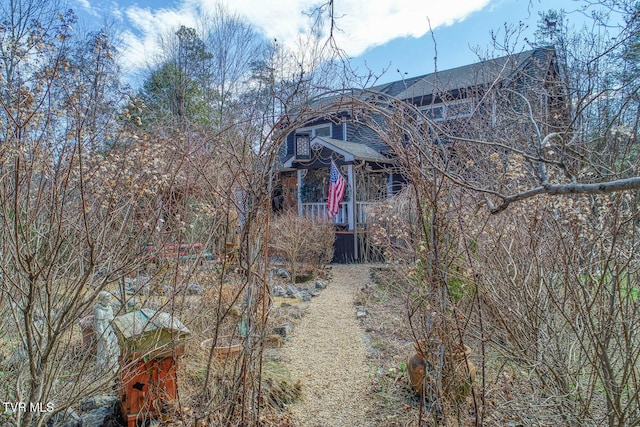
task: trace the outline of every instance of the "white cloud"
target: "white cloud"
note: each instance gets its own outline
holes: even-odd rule
[[[334,2],[335,6],[336,25],[339,30],[334,33],[339,46],[350,56],[358,56],[368,49],[385,43],[396,38],[406,36],[419,37],[429,32],[429,21],[432,28],[450,24],[462,20],[474,11],[478,11],[488,4],[490,0],[456,0],[454,8],[450,3],[442,2],[407,0],[344,0]],[[327,2],[322,0],[285,0],[273,1],[235,0],[231,7],[245,17],[263,32],[270,39],[277,39],[286,45],[294,45],[300,31],[306,30],[309,24],[309,19],[303,12],[308,12]],[[199,0],[205,7],[213,1]]]
[[[350,56],[357,56],[369,49],[400,37],[419,37],[429,32],[429,26],[434,29],[443,25],[449,25],[465,19],[468,15],[485,7],[491,0],[456,0],[454,8],[450,2],[440,2],[408,0],[344,0],[335,2],[336,24],[339,30],[334,33],[339,46]],[[134,6],[125,9],[125,24],[131,25],[132,30],[125,33],[125,40],[128,45],[124,57],[124,62],[134,69],[147,64],[155,52],[158,36],[175,29],[180,25],[195,26],[197,10],[211,11],[218,5],[218,0],[182,0],[176,7],[151,10]],[[225,6],[231,12],[235,12],[244,17],[269,39],[276,39],[285,46],[294,46],[298,38],[309,26],[309,18],[304,13],[324,4],[324,0],[236,0]]]
[[[434,29],[444,25],[450,25],[455,22],[463,20],[470,14],[481,9],[488,4],[490,0],[457,0],[453,8],[450,2],[421,1],[409,0],[351,0],[347,2],[336,2],[337,25],[343,31],[336,36],[340,45],[352,56],[358,56],[368,49],[385,43],[399,37],[420,37],[427,33],[430,27]]]
[[[80,9],[87,13],[88,14],[94,16],[99,16],[99,11],[96,10],[91,4],[89,0],[75,0],[75,2],[79,5]]]
[[[131,29],[124,31],[122,37],[125,44],[122,54],[122,59],[126,68],[133,70],[140,69],[154,62],[154,59],[160,52],[158,43],[161,37],[165,37],[168,33],[173,32],[182,25],[195,27],[195,10],[183,7],[179,9],[165,8],[153,10],[136,6],[132,6],[118,12],[124,15],[125,24],[130,25]]]

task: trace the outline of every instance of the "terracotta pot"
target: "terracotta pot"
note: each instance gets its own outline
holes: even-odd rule
[[[240,337],[224,336],[219,336],[215,346],[213,349],[213,356],[218,359],[224,360],[225,359],[235,359],[240,353],[242,349],[242,344],[240,341]],[[200,346],[204,350],[207,358],[214,340],[212,337],[201,342]]]
[[[454,351],[450,356],[450,361],[445,369],[443,380],[443,386],[446,394],[452,394],[456,400],[467,396],[470,391],[471,384],[475,377],[476,369],[469,359],[472,352],[470,347],[465,345],[457,351]],[[429,362],[425,362],[425,355],[427,347],[427,343],[423,340],[415,345],[416,353],[408,359],[407,368],[410,383],[415,392],[422,395],[423,390],[423,386],[428,386],[431,380],[429,376],[429,372],[425,372],[425,367],[432,371]]]
[[[412,387],[417,394],[422,395],[423,391],[423,384],[426,386],[430,382],[430,378],[425,378],[425,361],[421,354],[417,353],[410,357],[407,363],[407,369],[409,376],[409,380]]]

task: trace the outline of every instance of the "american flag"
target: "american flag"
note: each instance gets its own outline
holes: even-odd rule
[[[346,185],[346,181],[341,174],[333,161],[332,160],[330,170],[330,177],[327,207],[329,218],[331,218],[337,214],[340,208],[340,204],[343,198]]]

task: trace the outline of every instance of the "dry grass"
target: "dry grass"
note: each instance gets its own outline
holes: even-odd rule
[[[548,396],[544,396],[539,385],[531,373],[522,370],[502,356],[497,346],[485,342],[484,351],[479,341],[473,339],[472,332],[467,339],[472,352],[468,359],[475,365],[477,372],[473,385],[472,394],[456,403],[446,404],[441,415],[436,418],[433,413],[424,412],[421,425],[418,421],[421,401],[411,387],[406,371],[408,358],[415,353],[413,335],[407,320],[406,301],[402,291],[395,286],[390,269],[372,268],[372,283],[361,289],[355,304],[365,306],[369,314],[361,322],[369,341],[369,359],[375,372],[377,410],[369,416],[381,426],[470,426],[481,425],[489,427],[517,426],[535,426],[540,427],[565,425],[566,421],[560,415],[559,408],[549,406]]]

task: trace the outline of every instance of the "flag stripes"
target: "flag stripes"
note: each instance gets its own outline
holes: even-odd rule
[[[340,204],[342,201],[347,182],[342,175],[333,161],[331,161],[330,174],[329,189],[327,207],[329,218],[331,218],[339,212]]]

